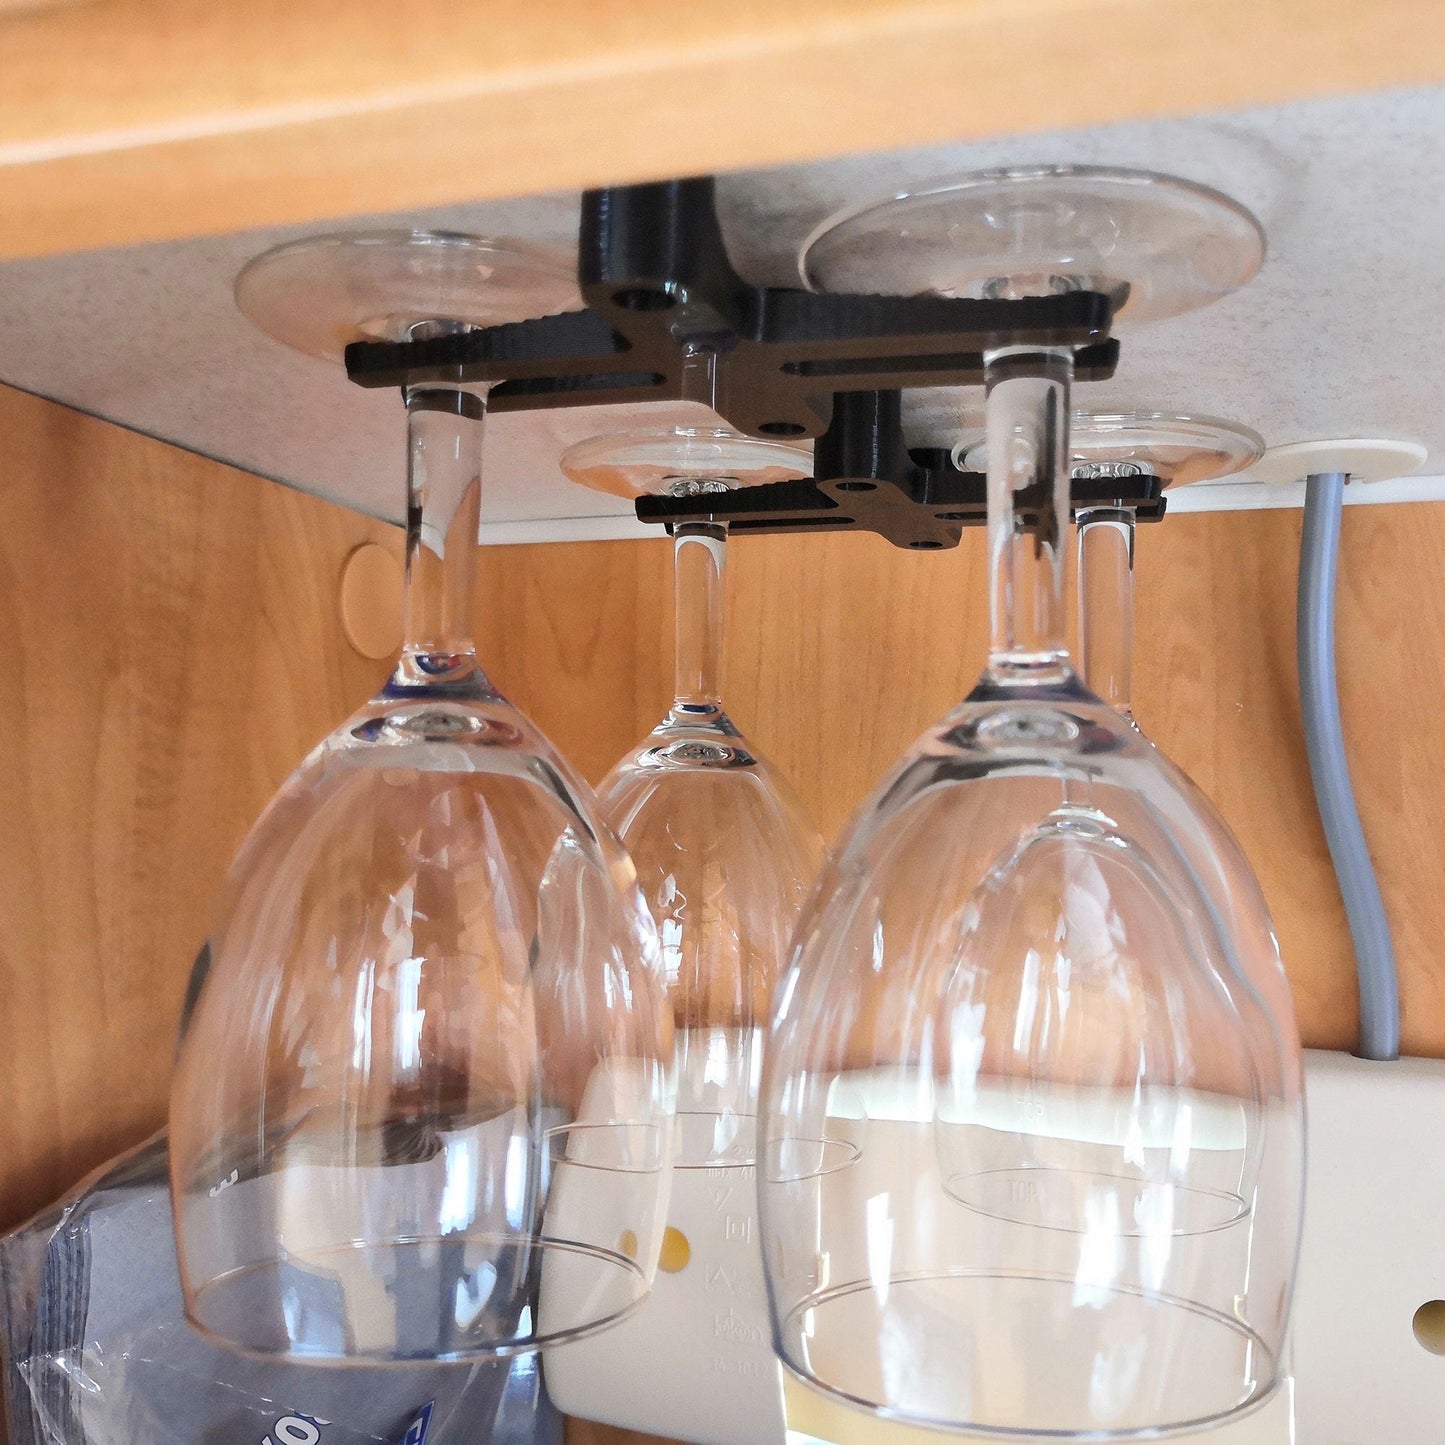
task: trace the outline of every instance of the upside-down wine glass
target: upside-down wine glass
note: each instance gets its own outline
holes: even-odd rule
[[[405,397],[409,445],[405,645],[381,693],[313,749],[264,812],[233,863],[187,1013],[171,1101],[172,1185],[186,1314],[204,1332],[257,1355],[366,1362],[506,1356],[569,1340],[621,1319],[645,1299],[660,1240],[668,1181],[673,1049],[655,932],[627,857],[597,818],[594,799],[536,728],[494,690],[471,643],[485,389],[457,383],[413,388]],[[385,233],[315,238],[275,249],[247,265],[236,283],[238,305],[268,335],[331,360],[354,338],[400,339],[524,319],[577,304],[568,270],[515,246],[456,235]]]
[[[793,1441],[924,1441],[940,1430],[979,1439],[1116,1441],[1235,1422],[1275,1394],[1299,1239],[1303,1127],[1297,1038],[1255,976],[1254,938],[1270,935],[1267,917],[1242,930],[1258,891],[1217,904],[1229,871],[1177,771],[1076,677],[1065,646],[1070,354],[1008,347],[986,356],[990,658],[975,691],[913,746],[853,820],[800,922],[796,950],[782,982],[764,1064],[760,1191],[765,1268]],[[1262,242],[1254,219],[1218,193],[1149,173],[1051,169],[986,173],[849,214],[816,234],[803,260],[809,284],[835,290],[1007,297],[1086,287],[1113,295],[1125,319],[1176,314],[1235,287],[1258,267]]]
[[[779,1369],[772,1354],[756,1222],[756,1116],[763,1033],[799,910],[822,860],[822,842],[791,787],[741,734],[722,704],[726,521],[713,518],[674,524],[674,699],[659,725],[619,762],[599,788],[599,804],[627,847],[659,926],[677,1047],[678,1136],[661,1269],[647,1305],[617,1329],[564,1351],[547,1367],[551,1397],[568,1413],[703,1445],[782,1441],[784,1429]],[[600,436],[570,448],[561,462],[566,475],[587,486],[632,498],[647,493],[694,497],[811,474],[808,451],[778,441],[749,438],[720,425]]]

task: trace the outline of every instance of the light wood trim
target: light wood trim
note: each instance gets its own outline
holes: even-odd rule
[[[635,0],[308,0],[90,0],[70,8],[0,17],[0,257],[55,252],[634,179],[774,164],[849,152],[1445,80],[1445,11],[1429,0],[927,0],[735,0],[728,5]]]

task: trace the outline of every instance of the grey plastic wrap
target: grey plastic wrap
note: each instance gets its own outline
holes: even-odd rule
[[[172,1240],[165,1140],[158,1138],[100,1170],[60,1204],[0,1241],[0,1334],[9,1445],[402,1445],[561,1445],[561,1420],[544,1396],[537,1357],[473,1365],[436,1363],[383,1369],[281,1364],[244,1357],[207,1341],[185,1323]]]

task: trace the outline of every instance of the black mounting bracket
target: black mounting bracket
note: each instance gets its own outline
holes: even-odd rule
[[[498,411],[681,399],[688,356],[702,351],[716,355],[716,410],[739,431],[756,436],[817,436],[828,429],[834,393],[982,383],[984,352],[1013,345],[1072,349],[1080,378],[1110,375],[1117,360],[1117,343],[1107,339],[1112,318],[1111,298],[1091,291],[1016,300],[819,294],[798,289],[752,287],[738,276],[725,252],[711,177],[589,191],[583,196],[578,281],[588,309],[492,328],[403,342],[356,342],[346,348],[347,374],[362,387],[381,387],[490,381],[489,408]]]
[[[1109,337],[1114,301],[1092,291],[1012,300],[830,294],[747,284],[732,267],[716,213],[714,180],[707,177],[589,191],[583,197],[577,278],[587,309],[501,326],[400,342],[356,342],[345,349],[349,377],[365,388],[490,382],[488,409],[506,411],[683,399],[698,355],[710,358],[709,403],[733,428],[752,436],[817,438],[813,481],[709,495],[706,515],[697,503],[650,496],[637,503],[640,518],[666,522],[700,515],[731,516],[738,531],[859,529],[876,531],[903,547],[932,548],[956,545],[961,526],[983,517],[982,478],[954,469],[944,453],[907,451],[898,418],[900,389],[983,384],[985,353],[1009,345],[1070,350],[1077,380],[1108,378],[1118,363],[1118,343]]]
[[[664,524],[670,533],[680,521],[725,521],[734,534],[764,534],[797,531],[872,531],[902,548],[933,550],[957,546],[964,526],[983,526],[986,521],[986,475],[956,468],[947,449],[907,447],[902,433],[900,392],[882,391],[837,395],[831,427],[815,443],[815,480],[790,481],[686,497],[643,496],[635,504],[640,521]],[[1167,508],[1160,477],[1145,474],[1117,477],[1074,477],[1071,486],[1072,511],[1111,505],[1128,508],[1141,523],[1161,520]],[[1031,526],[1048,499],[1039,498],[1032,508],[1026,498],[1015,508],[1022,526]]]

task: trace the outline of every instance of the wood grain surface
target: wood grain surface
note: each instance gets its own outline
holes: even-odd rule
[[[83,0],[72,5],[0,15],[0,256],[39,254],[637,179],[759,166],[860,151],[1445,80],[1445,12],[1432,0],[1027,0],[754,0],[687,6],[667,0],[309,0]]]
[[[394,530],[60,408],[0,388],[0,620],[0,1228],[12,1225],[161,1121],[182,988],[231,851],[276,786],[311,744],[370,693],[386,667],[349,649],[337,613],[338,580],[350,550],[367,540],[398,548]],[[1347,1049],[1356,1030],[1353,964],[1343,914],[1311,797],[1299,726],[1293,647],[1298,511],[1178,516],[1140,533],[1137,710],[1145,729],[1213,795],[1251,854],[1275,913],[1307,1043]],[[920,557],[868,537],[746,538],[731,545],[727,704],[750,738],[790,774],[825,830],[832,834],[899,750],[968,689],[984,658],[980,536],[953,553]],[[1445,649],[1445,504],[1347,508],[1339,605],[1342,700],[1360,804],[1396,934],[1407,1051],[1445,1057],[1445,891],[1437,886],[1445,824],[1445,712],[1437,704]],[[485,552],[478,636],[496,679],[594,779],[657,720],[670,686],[670,548],[663,541],[496,548]],[[636,1445],[648,1438],[574,1424],[571,1445]]]
[[[1209,793],[1238,833],[1262,881],[1278,927],[1307,1045],[1348,1049],[1358,1028],[1353,959],[1342,908],[1313,800],[1301,733],[1294,652],[1294,608],[1301,512],[1281,511],[1181,515],[1139,532],[1136,712],[1144,728]],[[747,736],[790,775],[826,835],[833,836],[875,780],[920,731],[967,692],[983,664],[986,644],[982,536],[974,532],[957,552],[919,556],[870,537],[744,538],[730,544],[727,707]],[[1346,508],[1338,612],[1342,706],[1360,808],[1385,893],[1402,969],[1403,1035],[1407,1052],[1445,1057],[1445,893],[1437,885],[1445,837],[1445,713],[1431,702],[1445,669],[1445,503]],[[502,684],[594,778],[656,721],[668,697],[669,547],[661,541],[492,549],[485,561],[484,650]]]
[[[332,593],[349,548],[374,535],[396,544],[392,529],[32,398],[0,389],[0,491],[7,523],[0,537],[0,1075],[0,1228],[46,1204],[96,1164],[157,1127],[172,1061],[179,1006],[191,960],[208,926],[210,899],[233,850],[265,801],[311,744],[371,692],[384,665],[358,658],[341,642]]]
[[[578,1419],[570,1419],[566,1422],[565,1445],[681,1445],[681,1443],[636,1431],[620,1429]]]

